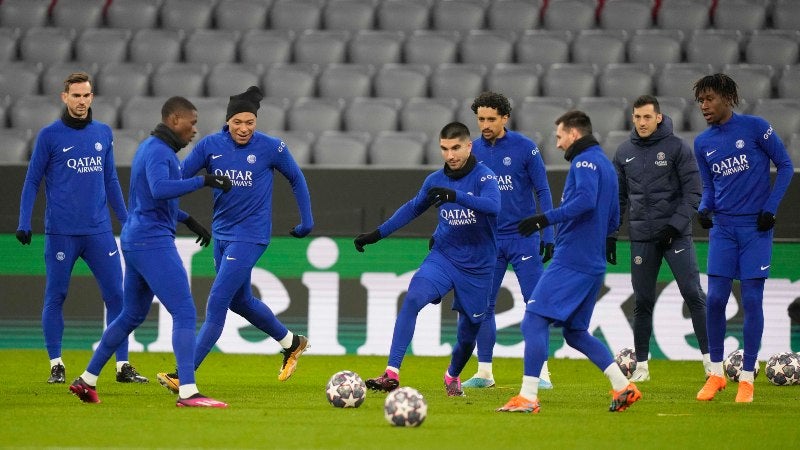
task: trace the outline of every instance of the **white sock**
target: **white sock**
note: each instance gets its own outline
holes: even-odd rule
[[[386,372],[388,372],[390,371],[396,374],[398,377],[399,379],[399,368],[398,368],[391,366],[387,366],[386,368]]]
[[[98,375],[95,375],[88,372],[89,371],[84,371],[82,375],[80,376],[83,380],[85,382],[91,386],[96,386],[97,384],[98,379]]]
[[[711,362],[709,353],[703,353],[702,356],[702,360],[705,366],[706,365],[711,363]]]
[[[123,365],[129,363],[129,361],[117,361],[116,364],[116,371],[119,372],[121,371]]]
[[[740,382],[743,381],[747,381],[751,383],[755,382],[754,381],[754,371],[744,371],[744,369],[741,373],[739,378]]]
[[[199,391],[196,384],[186,384],[179,386],[179,397],[182,399],[186,399],[200,392]]]
[[[710,373],[714,375],[722,377],[724,374],[723,369],[723,365],[722,361],[718,362],[710,362]]]
[[[293,340],[294,334],[290,331],[288,331],[286,336],[282,339],[278,341],[282,348],[286,349],[287,348],[291,347]]]
[[[646,359],[645,361],[641,361],[637,362],[637,369],[640,368],[641,368],[644,370],[648,370],[648,362]]]
[[[538,392],[539,378],[530,376],[523,376],[522,384],[519,395],[531,401],[535,400],[538,396]]]
[[[616,362],[612,362],[604,371],[604,373],[610,381],[612,385],[612,389],[615,391],[619,391],[627,387],[630,382],[624,375],[619,367]]]
[[[479,362],[478,365],[477,376],[480,378],[493,379],[492,368],[492,362]]]
[[[51,368],[57,365],[64,365],[64,364],[61,357],[58,357],[50,360],[50,364]]]
[[[539,378],[548,382],[551,382],[550,378],[550,374],[547,361],[545,360],[542,367]]]

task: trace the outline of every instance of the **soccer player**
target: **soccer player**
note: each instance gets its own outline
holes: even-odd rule
[[[289,231],[293,237],[302,238],[311,232],[313,225],[310,196],[305,178],[285,143],[279,139],[256,131],[257,114],[263,94],[258,87],[252,86],[244,92],[230,97],[226,113],[226,125],[218,132],[202,139],[182,163],[183,176],[188,179],[204,168],[208,173],[230,176],[234,188],[225,195],[217,191],[214,196],[212,232],[215,239],[214,262],[217,274],[209,295],[205,320],[198,334],[193,368],[197,369],[218,340],[223,330],[228,309],[238,314],[278,342],[283,349],[283,361],[277,378],[284,382],[295,372],[298,359],[309,345],[307,337],[290,332],[264,302],[254,296],[251,285],[251,271],[268,246],[271,238],[273,177],[275,169],[289,181],[298,205],[301,223]],[[159,373],[157,377],[162,385],[174,391],[178,385],[179,373]]]
[[[61,98],[65,106],[61,118],[41,130],[37,137],[21,194],[19,222],[16,237],[22,245],[29,245],[32,238],[31,215],[40,184],[44,177],[46,198],[45,217],[45,251],[46,281],[42,322],[45,344],[50,360],[50,376],[47,383],[66,383],[65,365],[62,358],[62,341],[64,329],[63,307],[67,294],[74,265],[79,257],[83,259],[96,278],[107,311],[105,323],[110,324],[119,314],[122,308],[122,269],[119,252],[113,233],[107,205],[111,205],[120,224],[127,220],[127,212],[114,163],[112,131],[108,125],[92,119],[93,92],[90,76],[83,72],[74,72],[65,79]],[[128,361],[128,342],[124,341],[116,349],[117,369],[117,381],[145,383],[148,379],[140,375]]]
[[[388,363],[383,375],[366,381],[367,388],[388,392],[398,388],[400,367],[414,332],[418,313],[427,305],[439,303],[444,295],[453,289],[454,297],[452,309],[458,311],[457,330],[457,342],[453,349],[450,365],[443,375],[447,396],[463,396],[460,374],[474,350],[478,331],[486,315],[496,257],[496,239],[497,217],[500,210],[500,191],[494,174],[471,154],[472,144],[467,127],[461,123],[453,122],[444,126],[439,137],[441,151],[445,166],[428,176],[416,196],[403,205],[385,222],[372,232],[359,234],[354,241],[356,250],[363,253],[365,245],[374,244],[407,224],[433,206],[438,208],[438,225],[433,235],[433,246],[412,279],[395,324]]]
[[[107,328],[85,371],[68,388],[85,403],[99,403],[96,387],[99,374],[115,347],[128,339],[128,335],[145,320],[155,294],[173,318],[172,344],[178,366],[183,375],[176,404],[180,407],[209,407],[226,408],[227,404],[201,395],[195,383],[193,362],[196,313],[187,275],[174,242],[177,221],[181,221],[197,234],[200,245],[207,246],[210,240],[209,232],[188,214],[178,209],[178,197],[207,186],[226,192],[232,187],[228,176],[208,175],[182,180],[179,162],[176,153],[188,144],[196,133],[197,113],[195,106],[184,97],[170,97],[162,107],[162,120],[148,138],[141,143],[132,161],[129,201],[131,212],[122,230],[121,243],[126,265],[124,284],[125,297],[122,313]]]
[[[480,163],[487,165],[497,176],[502,200],[498,220],[497,237],[498,249],[487,313],[477,337],[478,371],[473,377],[463,383],[464,388],[481,388],[494,386],[492,367],[493,351],[496,341],[495,305],[500,286],[510,263],[513,268],[526,302],[544,270],[543,263],[551,259],[553,251],[553,228],[544,228],[542,240],[538,232],[525,237],[519,234],[517,227],[520,220],[537,213],[534,191],[541,212],[552,209],[552,199],[543,161],[536,143],[519,133],[505,129],[512,109],[507,98],[502,93],[484,92],[473,101],[471,108],[476,115],[482,135],[473,141],[472,152]],[[546,360],[540,376],[540,388],[552,389]],[[536,257],[537,252],[542,258]]]
[[[793,165],[782,141],[769,123],[761,117],[737,114],[733,110],[738,104],[738,92],[736,82],[724,73],[702,77],[694,85],[694,96],[709,127],[695,138],[694,149],[702,180],[703,190],[697,219],[703,228],[709,229],[707,319],[711,372],[704,386],[697,394],[697,400],[710,400],[727,385],[722,366],[726,328],[725,311],[734,278],[741,280],[742,307],[744,311],[743,334],[744,355],[742,372],[735,401],[749,403],[753,401],[754,369],[764,327],[763,306],[763,289],[771,264],[772,239],[778,206],[787,189],[793,174]],[[777,174],[774,185],[770,187],[770,160],[777,167]]]
[[[587,331],[598,294],[602,286],[606,270],[606,259],[615,265],[614,253],[606,251],[607,237],[619,227],[619,206],[617,177],[612,165],[593,136],[590,118],[583,111],[568,111],[556,120],[557,147],[565,151],[565,159],[570,163],[560,207],[523,219],[519,225],[520,234],[529,235],[554,224],[559,224],[553,259],[542,275],[526,306],[526,312],[521,327],[525,341],[524,374],[519,395],[513,397],[496,411],[538,413],[540,409],[538,394],[539,381],[537,377],[548,354],[549,328],[551,324],[561,327],[566,343],[585,354],[609,379],[613,389],[610,411],[622,411],[641,398],[641,393],[623,374],[610,351],[602,342]]]
[[[629,140],[622,143],[616,151],[613,161],[618,175],[621,218],[629,211],[629,229],[631,252],[631,276],[635,299],[633,328],[637,366],[631,377],[633,382],[648,381],[650,377],[648,365],[649,347],[653,324],[653,311],[656,300],[656,282],[662,260],[666,259],[689,311],[702,356],[706,374],[710,369],[706,323],[706,297],[700,284],[699,271],[692,235],[691,221],[697,210],[702,190],[697,165],[690,147],[681,139],[673,134],[673,126],[671,118],[661,113],[658,99],[649,95],[642,95],[633,103],[632,118],[634,126]]]

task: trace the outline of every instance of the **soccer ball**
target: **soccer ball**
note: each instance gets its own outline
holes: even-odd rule
[[[366,385],[359,375],[351,371],[345,370],[335,373],[329,380],[326,387],[326,396],[329,403],[335,407],[342,408],[357,408],[363,403],[366,397]]]
[[[743,351],[741,348],[730,353],[723,361],[723,370],[728,379],[734,382],[738,382],[739,381],[743,366]],[[757,377],[759,372],[759,363],[757,360],[754,369],[754,377]]]
[[[401,387],[389,393],[386,398],[384,404],[384,414],[385,418],[391,425],[405,427],[415,427],[421,425],[427,416],[427,403],[425,399],[416,389],[409,387]]]
[[[766,375],[769,381],[774,385],[783,386],[796,384],[800,384],[800,357],[797,353],[786,352],[777,354],[770,357],[766,366]]]
[[[624,348],[619,351],[615,357],[615,361],[620,368],[623,373],[629,380],[636,368],[637,362],[635,352],[632,348]]]

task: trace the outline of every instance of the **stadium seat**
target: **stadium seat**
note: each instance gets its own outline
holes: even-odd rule
[[[685,131],[679,132],[677,131],[673,133],[678,137],[682,139],[690,148],[694,149],[694,139],[699,135],[701,131]]]
[[[777,87],[778,97],[783,98],[800,98],[800,65],[795,64],[787,66],[781,72],[780,77],[777,83]]]
[[[800,99],[796,98],[783,98],[779,99],[761,99],[757,100],[751,114],[762,117],[768,121],[782,138],[787,139],[791,134],[800,132]]]
[[[342,120],[342,112],[344,108],[345,102],[340,99],[306,98],[298,98],[288,110],[287,123],[288,129],[294,131],[308,131],[316,134],[326,131],[336,131],[341,130]]]
[[[616,130],[626,130],[630,115],[629,104],[626,98],[622,97],[584,97],[577,100],[575,108],[585,112],[591,119],[594,132],[598,133],[604,137],[608,132]]]
[[[214,9],[213,15],[215,28],[225,30],[235,30],[243,32],[247,30],[254,30],[265,29],[267,22],[268,12],[272,3],[272,0],[220,0]]]
[[[323,28],[331,30],[346,30],[355,32],[361,30],[366,30],[374,28],[375,20],[375,3],[371,0],[338,0],[327,3],[323,11]]]
[[[431,137],[438,137],[439,133],[444,125],[455,120],[458,103],[455,99],[440,98],[436,99],[428,98],[412,98],[407,101],[400,113],[400,131],[417,131],[422,132],[429,137],[429,143],[426,152],[428,163],[437,164],[441,162],[441,158],[438,140]]]
[[[627,32],[623,30],[604,30],[584,30],[577,34],[572,42],[572,56],[571,61],[575,63],[595,63],[600,64],[621,63],[625,61],[625,53],[626,43],[628,36]]]
[[[514,61],[514,46],[516,39],[514,32],[479,30],[471,30],[461,38],[459,46],[460,61],[463,63],[492,65],[502,63],[510,63]]]
[[[529,130],[541,132],[545,137],[556,129],[555,120],[569,110],[573,108],[574,102],[569,97],[526,97],[519,105],[515,106],[512,112],[513,128]]]
[[[286,127],[286,117],[291,104],[291,100],[285,98],[265,97],[261,102],[259,112],[259,118],[257,124],[257,129],[262,130],[284,130]],[[221,120],[225,120],[223,115]]]
[[[372,165],[399,167],[417,167],[423,164],[425,160],[425,151],[428,139],[424,133],[420,132],[388,131],[381,131],[376,134],[368,149],[369,161]]]
[[[684,32],[680,30],[651,29],[649,30],[637,30],[629,39],[627,45],[627,53],[628,61],[634,63],[653,63],[659,67],[664,64],[682,62],[683,53]]]
[[[402,61],[402,50],[405,37],[404,32],[398,31],[364,30],[360,30],[353,35],[348,44],[348,61],[352,63],[361,64],[373,64],[398,63]]]
[[[598,86],[598,93],[600,96],[613,97],[624,97],[631,101],[641,95],[654,93],[654,87],[653,76],[655,72],[655,66],[650,63],[623,63],[621,64],[609,64],[604,67],[597,80]]]
[[[82,62],[92,62],[100,64],[112,62],[125,62],[128,58],[128,44],[133,33],[128,29],[98,28],[90,28],[83,31],[78,37],[75,42],[75,60]]]
[[[355,64],[344,64],[334,63],[326,66],[322,71],[318,79],[318,95],[321,97],[351,99],[357,97],[366,97],[372,95],[372,80],[375,73],[375,69],[373,65]]]
[[[8,163],[13,164],[26,163],[29,159],[32,149],[32,130],[24,130],[0,128],[0,140],[3,144],[3,150],[0,154],[0,165]]]
[[[672,119],[674,131],[683,131],[688,130],[687,123],[687,109],[697,107],[693,101],[689,107],[689,103],[685,97],[678,97],[658,96],[659,106],[662,114],[669,116]]]
[[[53,26],[64,28],[74,28],[80,30],[84,30],[103,26],[103,19],[104,9],[108,2],[107,0],[59,0],[54,2],[51,8],[51,17]]]
[[[161,108],[168,97],[133,97],[123,105],[120,112],[120,127],[129,130],[139,130],[149,134],[161,120]]]
[[[376,134],[382,131],[393,131],[397,130],[399,123],[399,112],[402,106],[402,101],[397,98],[371,97],[358,97],[352,99],[346,106],[343,115],[344,125],[344,129],[348,131],[362,131]]]
[[[0,27],[19,28],[25,29],[30,28],[47,26],[48,22],[48,10],[52,0],[4,0],[0,5]]]
[[[149,134],[142,130],[138,129],[112,129],[114,144],[114,161],[117,166],[130,167],[138,147],[142,141],[147,138]]]
[[[524,98],[530,96],[540,96],[540,81],[543,70],[541,65],[537,64],[497,64],[492,67],[486,78],[486,88],[490,91],[502,93],[510,99],[516,99],[520,101]]]
[[[93,99],[91,108],[92,112],[92,119],[102,122],[113,128],[117,128],[120,121],[120,108],[123,100],[119,97],[108,97],[100,95],[95,95]]]
[[[346,31],[328,30],[308,30],[298,35],[294,43],[294,61],[298,63],[313,63],[317,64],[344,63],[346,60],[346,52],[350,34]]]
[[[40,95],[40,80],[43,69],[43,65],[38,63],[19,61],[0,63],[0,98],[4,98],[7,96],[13,99],[24,96],[35,95]],[[64,79],[69,74],[64,74]],[[61,89],[63,92],[63,83]]]
[[[196,29],[189,35],[184,42],[184,61],[190,63],[205,63],[209,64],[226,63],[232,63],[237,61],[237,48],[240,37],[240,32],[233,30]]]
[[[308,0],[275,0],[270,11],[269,20],[269,29],[290,30],[300,33],[306,30],[313,30],[321,28],[322,20],[322,6],[320,3]]]
[[[542,4],[542,0],[494,0],[491,5],[487,8],[487,14],[488,28],[492,30],[509,31],[521,32],[527,30],[539,28],[539,21]]]
[[[636,30],[651,28],[653,23],[652,17],[653,3],[639,0],[609,0],[604,3],[600,12],[599,19],[600,28],[611,30],[624,30],[632,34]]]
[[[798,26],[797,19],[800,15],[800,3],[795,0],[775,0],[772,13],[773,27],[777,29],[796,30]]]
[[[697,102],[693,102],[691,106],[687,108],[688,113],[687,117],[689,130],[700,132],[706,129],[709,126],[705,118],[704,118]],[[735,112],[742,114],[749,114],[751,105],[744,99],[740,97],[738,106],[736,106]]]
[[[377,11],[377,27],[382,30],[411,32],[422,29],[428,29],[430,22],[430,9],[426,0],[384,0],[379,5]]]
[[[766,5],[750,0],[725,0],[723,1],[718,1],[714,9],[713,16],[714,27],[718,29],[725,29],[745,31],[751,31],[764,28],[766,24],[767,13],[767,9]]]
[[[484,91],[484,81],[487,71],[486,65],[478,64],[462,64],[444,63],[435,67],[430,79],[430,89],[431,97],[458,98],[472,98]]]
[[[709,24],[709,18],[710,2],[706,0],[671,0],[669,1],[662,1],[657,11],[656,23],[659,28],[666,29],[680,29],[687,33],[708,28]]]
[[[793,133],[788,139],[784,140],[785,146],[792,160],[793,164],[796,168],[800,167],[800,133]]]
[[[212,23],[214,8],[217,0],[171,0],[163,2],[159,13],[160,21],[160,27],[166,29],[185,29],[187,32],[211,27]]]
[[[206,82],[206,94],[211,97],[228,97],[243,92],[250,86],[260,86],[261,82],[261,78],[265,70],[263,65],[259,64],[250,64],[220,63],[213,66],[208,75]]]
[[[111,62],[102,66],[97,75],[94,81],[94,90],[97,95],[102,95],[108,97],[114,96],[126,99],[136,96],[145,96],[150,95],[150,80],[152,73],[152,66],[148,64]]]
[[[168,97],[178,95],[186,97],[205,95],[205,79],[208,72],[208,65],[195,63],[161,63],[154,71],[151,77],[151,88],[153,96],[164,96]]]
[[[293,158],[301,167],[311,163],[312,147],[315,140],[315,133],[300,131],[268,130],[266,134],[279,138],[284,142]]]
[[[20,59],[31,62],[38,62],[46,64],[69,61],[73,59],[73,43],[76,35],[75,30],[49,27],[28,28],[20,40]]]
[[[745,47],[745,59],[747,63],[754,64],[766,64],[773,65],[777,70],[784,65],[789,64],[797,64],[800,60],[797,58],[800,53],[800,30],[769,30],[757,30],[752,32],[748,41]]]
[[[690,63],[705,63],[714,65],[716,67],[721,67],[726,64],[740,63],[742,33],[736,30],[710,30],[696,30],[689,39],[686,44],[686,61]]]
[[[595,28],[596,20],[596,7],[593,3],[580,0],[560,0],[558,1],[550,1],[544,10],[543,21],[544,28],[551,30],[563,30],[578,31]]]
[[[569,62],[569,54],[571,42],[573,38],[573,33],[569,31],[557,30],[528,30],[519,36],[515,46],[516,62],[521,63],[541,64],[546,67],[551,64]]]
[[[429,78],[431,73],[431,69],[429,65],[419,64],[390,64],[382,65],[376,75],[374,81],[375,96],[380,97],[390,97],[403,99],[407,99],[415,97],[428,97]]]
[[[565,152],[557,148],[555,133],[555,126],[553,123],[551,132],[543,133],[543,139],[539,142],[537,142],[541,155],[546,165],[547,169],[558,169],[566,171],[569,167],[569,162],[564,158]]]
[[[631,131],[625,130],[612,130],[605,134],[601,144],[601,146],[606,154],[613,162],[613,158],[620,145],[625,142],[630,140]]]
[[[41,87],[40,91],[42,95],[50,95],[57,99],[64,90],[64,81],[69,74],[77,72],[87,72],[93,80],[98,72],[98,65],[93,63],[89,64],[71,61],[62,63],[54,63],[44,66],[41,78]]]
[[[693,98],[693,86],[695,82],[704,76],[716,73],[711,64],[689,63],[669,63],[664,65],[663,69],[656,77],[656,91],[659,96],[672,96]]]
[[[289,30],[258,30],[254,29],[246,32],[243,36],[239,44],[239,58],[242,63],[251,64],[262,64],[266,65],[276,63],[288,63],[292,61],[292,55],[295,33]]]
[[[559,97],[569,97],[575,99],[582,97],[590,97],[596,95],[596,76],[598,72],[598,67],[593,64],[563,63],[557,63],[549,66],[544,75],[542,86],[542,93],[544,96]]]
[[[199,135],[195,142],[199,141],[200,137],[220,131],[225,123],[225,117],[227,110],[227,105],[229,100],[228,96],[222,97],[196,97],[192,96],[187,98],[196,106],[198,113],[198,121],[196,125]],[[264,109],[259,109],[259,119],[256,124],[260,127],[265,126],[258,122],[263,121],[269,122],[271,119],[267,114],[273,110],[267,105]],[[268,98],[262,99],[262,106],[269,104]]]
[[[51,123],[60,118],[64,105],[59,97],[51,96],[34,96],[19,97],[8,109],[8,115],[10,119],[10,127],[22,130],[30,130],[34,133],[38,133],[41,128]]]
[[[767,65],[745,64],[729,64],[722,67],[722,72],[728,75],[734,79],[738,87],[738,96],[750,102],[752,102],[760,98],[769,98],[773,96],[772,81],[775,75],[774,67]]]
[[[111,1],[106,10],[106,23],[108,27],[116,28],[143,29],[150,29],[158,27],[158,19],[161,0],[125,0],[123,1]]]
[[[432,10],[432,29],[439,30],[449,30],[465,32],[471,30],[476,30],[485,28],[485,11],[486,3],[479,0],[436,0],[433,5]]]
[[[9,62],[17,59],[18,47],[18,43],[20,35],[19,29],[13,28],[0,28],[0,62]]]
[[[184,39],[185,33],[180,30],[144,29],[140,29],[135,32],[130,42],[129,49],[129,58],[130,62],[145,64],[149,63],[154,64],[159,64],[169,62],[177,62],[181,61],[182,44]]]
[[[318,136],[313,146],[313,160],[315,165],[338,166],[357,166],[367,164],[368,158],[368,149],[371,138],[370,133],[353,131],[349,132],[345,131],[323,131]]]
[[[456,31],[445,31],[417,30],[413,34],[409,35],[404,44],[404,58],[405,62],[415,64],[426,64],[435,65],[448,62],[453,63],[457,61],[458,49],[460,38],[460,34]]]
[[[468,97],[470,98],[465,98],[459,102],[459,105],[456,111],[456,120],[464,124],[468,127],[472,139],[478,138],[481,134],[480,126],[479,128],[476,115],[472,110],[471,106],[474,101],[474,97]]]
[[[318,65],[314,64],[286,64],[279,63],[269,66],[262,79],[262,86],[266,96],[294,99],[302,97],[314,97],[316,93],[317,78],[320,70]]]

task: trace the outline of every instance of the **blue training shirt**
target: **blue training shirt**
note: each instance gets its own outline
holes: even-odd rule
[[[489,167],[496,174],[501,195],[501,210],[498,216],[498,236],[520,236],[517,227],[520,220],[537,213],[536,204],[533,197],[534,191],[541,212],[552,209],[552,199],[544,163],[538,147],[534,141],[519,133],[506,130],[504,136],[495,140],[494,146],[482,136],[473,141],[472,152],[478,160]],[[553,229],[549,227],[543,231],[543,242],[553,243]]]
[[[221,131],[201,139],[181,164],[184,178],[193,176],[203,167],[209,174],[226,175],[231,179],[233,186],[229,192],[224,194],[218,189],[214,190],[213,234],[216,239],[231,241],[247,242],[266,245],[271,241],[273,174],[275,169],[289,181],[299,208],[301,223],[310,229],[313,225],[310,196],[306,181],[299,167],[291,155],[285,143],[278,138],[256,131],[247,144],[240,145],[233,141],[226,124]]]
[[[703,184],[703,192],[699,210],[707,209],[713,212],[718,223],[733,225],[751,225],[755,223],[755,217],[763,210],[774,214],[789,185],[793,172],[793,165],[783,143],[769,123],[761,117],[734,113],[728,121],[719,125],[712,125],[695,138],[694,150]],[[777,175],[774,186],[770,189],[770,160],[777,167]]]
[[[45,233],[64,235],[92,235],[112,231],[107,203],[111,205],[120,223],[124,223],[128,217],[114,162],[112,133],[110,127],[104,123],[92,120],[82,129],[71,128],[59,119],[44,128],[38,133],[22,190],[18,229],[30,230],[32,210],[43,177],[45,181]]]

